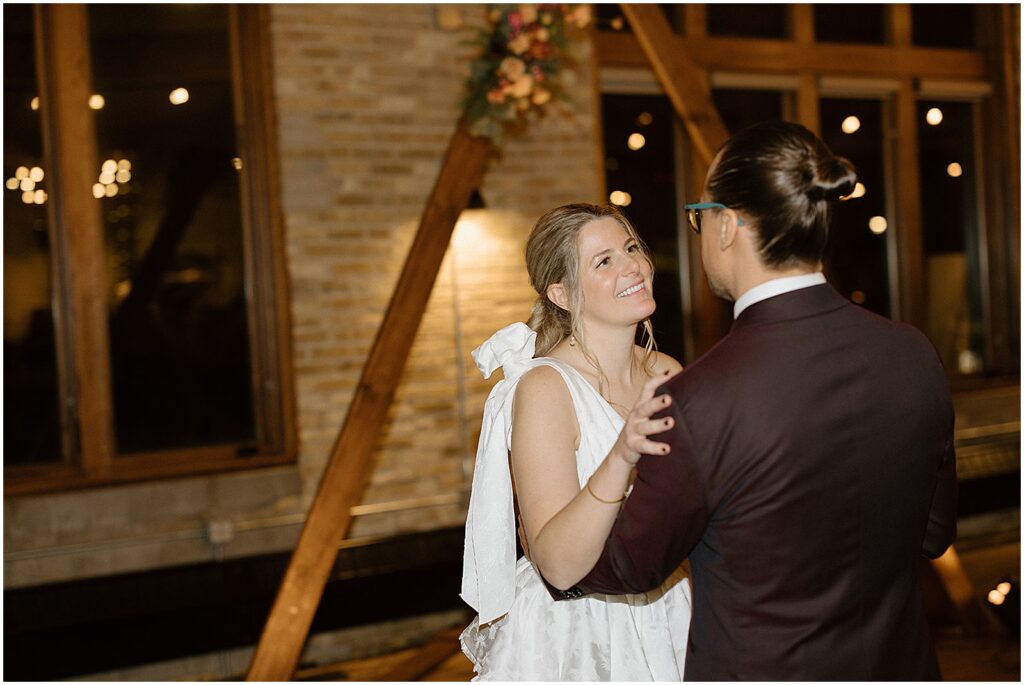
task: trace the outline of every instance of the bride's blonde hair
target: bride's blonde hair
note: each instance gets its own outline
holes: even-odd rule
[[[531,284],[538,294],[528,325],[537,333],[535,357],[544,356],[563,340],[571,336],[585,357],[604,380],[604,375],[595,357],[590,353],[580,324],[583,299],[579,278],[580,272],[579,235],[583,227],[593,221],[607,217],[616,220],[640,248],[643,258],[654,268],[649,250],[627,218],[614,206],[577,203],[562,206],[549,211],[538,220],[529,237],[526,248],[526,264]],[[649,318],[642,322],[645,353],[642,364],[647,371],[651,371],[650,360],[655,347],[651,322]],[[564,285],[569,301],[569,309],[562,309],[547,298],[547,291],[551,284]]]

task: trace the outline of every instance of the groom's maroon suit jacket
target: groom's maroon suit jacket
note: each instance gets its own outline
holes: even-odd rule
[[[674,400],[664,414],[675,417],[675,428],[655,439],[670,443],[670,455],[645,455],[638,464],[636,481],[595,568],[577,586],[587,593],[634,593],[654,589],[687,557],[691,563],[694,601],[685,672],[686,680],[902,680],[939,678],[938,666],[916,578],[920,558],[941,556],[956,536],[957,489],[952,408],[946,377],[932,345],[914,328],[879,317],[847,302],[827,284],[783,294],[752,305],[736,319],[731,333],[664,387]]]

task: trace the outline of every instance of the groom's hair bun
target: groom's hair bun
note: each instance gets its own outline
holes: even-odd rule
[[[763,122],[740,130],[724,144],[717,157],[707,183],[707,192],[711,199],[750,217],[761,256],[766,265],[776,267],[801,263],[817,263],[821,258],[827,241],[829,224],[835,202],[853,192],[858,177],[850,160],[834,155],[820,139],[803,126],[790,122]]]

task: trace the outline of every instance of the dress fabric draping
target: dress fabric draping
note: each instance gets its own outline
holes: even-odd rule
[[[569,390],[580,429],[580,444],[576,454],[577,472],[581,488],[610,450],[623,425],[623,419],[574,368],[554,358],[533,358],[535,333],[520,322],[500,330],[472,354],[485,378],[501,366],[505,376],[493,389],[485,405],[467,521],[462,596],[479,614],[460,637],[463,651],[474,664],[475,680],[522,681],[661,681],[682,680],[691,610],[691,591],[686,567],[681,567],[657,590],[635,595],[593,595],[566,601],[554,601],[530,560],[515,557],[516,526],[508,453],[510,447],[512,402],[516,385],[525,372],[540,365],[550,366],[560,373]]]

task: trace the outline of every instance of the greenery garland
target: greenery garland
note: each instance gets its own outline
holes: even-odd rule
[[[543,4],[489,5],[486,26],[472,43],[481,49],[481,55],[471,63],[464,110],[469,132],[473,135],[489,137],[496,145],[501,143],[505,129],[522,125],[531,113],[541,114],[551,101],[571,102],[564,89],[562,71],[578,62],[577,35],[590,24],[592,16],[591,5]]]

